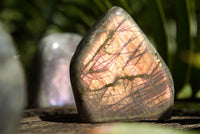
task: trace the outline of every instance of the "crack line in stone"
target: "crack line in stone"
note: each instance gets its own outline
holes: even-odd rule
[[[104,42],[98,49],[94,55],[90,60],[89,62],[88,60],[88,62],[84,67],[82,70],[86,70],[85,69],[94,59],[99,52],[107,43],[111,38],[112,40],[112,36],[113,37],[115,33],[118,29],[126,20],[126,18],[124,18],[120,23],[116,29],[112,31],[110,31],[108,36],[109,36]]]

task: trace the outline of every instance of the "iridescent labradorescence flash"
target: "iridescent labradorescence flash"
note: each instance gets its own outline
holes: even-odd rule
[[[38,57],[37,57],[40,64],[38,71],[37,69],[38,75],[38,86],[37,88],[39,89],[38,93],[37,102],[39,107],[47,107],[58,106],[71,105],[75,105],[74,99],[71,87],[70,81],[69,68],[70,62],[72,55],[76,48],[78,44],[82,38],[80,35],[72,33],[55,33],[44,37],[41,41],[37,51],[38,53]]]
[[[166,65],[158,53],[138,26],[128,13],[119,7],[112,7],[105,15],[90,31],[80,43],[71,61],[70,72],[72,85],[77,107],[83,121],[98,122],[107,122],[119,120],[131,120],[135,121],[142,120],[160,120],[167,119],[170,117],[171,111],[174,101],[174,90],[172,77]]]

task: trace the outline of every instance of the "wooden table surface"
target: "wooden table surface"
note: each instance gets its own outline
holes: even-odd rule
[[[67,107],[56,108],[34,109],[26,109],[24,112],[23,117],[20,122],[19,126],[18,131],[19,134],[83,134],[91,130],[101,126],[104,125],[117,124],[115,123],[82,123],[78,115],[76,108],[72,106],[65,106]],[[159,125],[177,129],[185,129],[199,131],[200,133],[200,117],[199,113],[191,113],[180,111],[174,111],[172,116],[170,120],[157,122],[146,122],[144,123]]]

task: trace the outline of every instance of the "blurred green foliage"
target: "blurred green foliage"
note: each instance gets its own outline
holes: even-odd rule
[[[3,23],[6,29],[10,32],[13,37],[20,55],[21,55],[21,59],[24,66],[27,78],[30,77],[30,71],[33,66],[33,59],[38,43],[42,37],[48,34],[58,32],[71,32],[78,33],[84,36],[89,29],[107,10],[113,6],[119,6],[125,9],[129,13],[130,13],[135,20],[147,36],[155,46],[168,65],[172,73],[174,80],[177,99],[187,98],[196,99],[200,96],[199,88],[200,89],[200,0],[167,0],[169,1],[161,0],[120,0],[116,1],[110,0],[19,0],[1,0],[0,5],[0,19]]]

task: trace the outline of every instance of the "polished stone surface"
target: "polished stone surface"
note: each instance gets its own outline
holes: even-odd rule
[[[16,52],[14,45],[11,38],[8,33],[5,32],[5,31],[0,24],[0,134],[16,134],[17,132],[18,123],[21,116],[21,113],[24,106],[25,90],[25,85],[24,74],[19,60],[19,56]]]
[[[38,74],[39,84],[38,90],[39,88],[37,101],[39,107],[64,106],[62,105],[75,105],[74,99],[71,86],[69,72],[69,68],[70,62],[72,55],[76,48],[78,44],[82,38],[80,35],[71,33],[55,33],[57,34],[52,34],[47,36],[42,39],[39,45],[38,50],[38,58],[40,66],[38,71],[37,72]]]
[[[168,68],[158,53],[138,26],[128,13],[119,7],[112,7],[101,20],[97,22],[79,45],[72,59],[70,67],[70,76],[77,107],[83,121],[90,122],[107,122],[119,120],[121,121],[128,120],[138,121],[139,120],[161,120],[170,118],[171,109],[172,109],[174,101],[174,87],[172,78]]]

